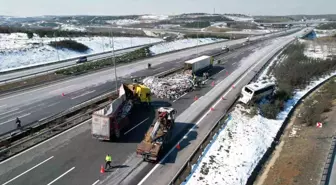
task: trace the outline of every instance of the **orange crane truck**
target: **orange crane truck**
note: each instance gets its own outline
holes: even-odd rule
[[[160,107],[158,110],[158,117],[155,123],[152,124],[146,133],[144,138],[140,144],[138,144],[136,151],[137,155],[142,157],[144,161],[152,162],[156,162],[159,158],[160,152],[162,152],[164,145],[165,145],[169,142],[171,138],[172,132],[175,122],[175,117],[176,111],[174,108],[166,107]]]

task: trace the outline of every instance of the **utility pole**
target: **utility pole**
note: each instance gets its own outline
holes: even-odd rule
[[[114,47],[114,39],[113,34],[111,29],[112,41],[112,53],[114,66],[115,80],[116,88],[116,92],[118,92],[118,81],[117,77],[116,64],[115,56]]]
[[[196,46],[197,52],[197,58],[199,56],[198,47],[199,43],[198,34],[199,24],[199,20],[197,23],[197,29],[198,27],[197,32],[197,48]]]
[[[55,36],[54,40],[55,38],[56,49],[58,61],[60,61],[60,59],[58,49],[56,37],[55,31],[54,33],[54,38]]]

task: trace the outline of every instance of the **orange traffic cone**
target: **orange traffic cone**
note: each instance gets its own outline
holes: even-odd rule
[[[228,71],[226,71],[226,75],[229,75]]]
[[[63,94],[62,92],[62,96],[65,96],[64,92]]]
[[[101,165],[100,173],[105,173],[105,170],[103,165]]]
[[[224,100],[225,100],[224,96],[222,96],[221,99]]]
[[[214,108],[212,107],[211,106],[210,111],[214,111]]]
[[[232,84],[232,88],[235,88],[234,84],[233,86]]]
[[[198,100],[198,97],[196,95],[194,98],[194,101]]]
[[[180,143],[178,143],[176,147],[179,151],[180,149]]]
[[[212,80],[211,86],[214,87],[215,86],[215,82],[213,81]]]

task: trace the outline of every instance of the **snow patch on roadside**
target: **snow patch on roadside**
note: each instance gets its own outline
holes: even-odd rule
[[[177,40],[172,42],[168,42],[152,46],[151,48],[150,46],[150,51],[154,54],[159,54],[176,50],[185,49],[183,48],[188,48],[192,47],[197,46],[197,39],[180,39],[182,40]],[[226,39],[205,38],[200,38],[199,40],[198,38],[198,45],[202,45],[212,43],[221,41],[225,41]]]
[[[306,88],[295,92],[293,98],[286,102],[284,111],[280,112],[276,120],[267,119],[259,115],[251,117],[248,114],[250,110],[244,108],[238,104],[231,113],[231,119],[223,130],[219,132],[218,137],[213,143],[209,150],[199,161],[199,165],[194,165],[193,168],[197,167],[194,172],[189,176],[184,184],[197,185],[197,184],[240,185],[245,185],[251,174],[267,150],[271,145],[278,131],[291,110],[294,106],[305,94],[318,85],[332,76],[336,75],[336,72],[335,72],[310,83]],[[292,132],[293,137],[296,133],[297,129]]]
[[[56,49],[48,45],[50,42],[55,41],[67,40],[68,38],[61,37],[53,38],[49,38],[45,37],[41,38],[35,34],[33,38],[28,39],[27,34],[23,33],[14,33],[10,34],[0,34],[0,71],[6,71],[41,64],[54,62],[58,61],[58,55],[60,60],[62,60],[80,56],[108,51],[112,50],[111,38],[107,37],[81,37],[71,38],[71,40],[74,40],[87,46],[91,49],[86,52],[81,53],[66,49]],[[148,38],[136,37],[132,38],[126,37],[114,37],[114,46],[115,50],[156,42],[162,41],[162,39],[156,38]]]

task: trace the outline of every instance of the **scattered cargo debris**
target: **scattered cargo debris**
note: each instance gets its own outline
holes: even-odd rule
[[[166,78],[148,77],[143,80],[144,85],[148,86],[151,90],[152,94],[153,94],[159,98],[177,99],[181,96],[186,92],[188,92],[192,90],[194,86],[194,82],[192,80],[192,75],[188,74],[175,74],[175,75],[164,77]]]
[[[176,111],[174,108],[166,107],[162,107],[158,109],[158,118],[156,122],[152,124],[145,135],[145,137],[142,141],[137,147],[136,151],[137,155],[143,157],[144,161],[155,162],[158,160],[160,153],[162,150],[165,144],[169,143],[169,142],[171,138],[172,132],[175,122],[175,117]]]

